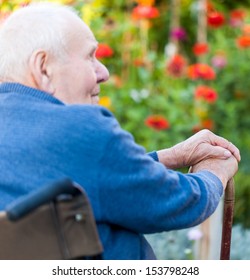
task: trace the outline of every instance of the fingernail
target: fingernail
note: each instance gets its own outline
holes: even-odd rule
[[[225,158],[226,157],[230,157],[232,155],[230,151],[226,150],[224,153]]]

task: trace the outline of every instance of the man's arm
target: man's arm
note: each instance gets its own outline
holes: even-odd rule
[[[92,172],[91,178],[84,176],[83,185],[90,196],[94,211],[95,217],[98,223],[108,223],[118,228],[123,227],[132,232],[145,233],[151,233],[184,228],[199,224],[211,215],[219,204],[223,191],[223,186],[220,178],[206,168],[196,173],[186,174],[168,169],[163,164],[152,159],[141,146],[136,144],[131,134],[123,130],[112,115],[103,108],[93,107],[83,109],[82,119],[91,119],[95,126],[77,122],[81,126],[79,138],[84,140],[78,141],[79,167],[81,167],[81,160],[88,161],[88,166],[82,170],[81,174]],[[85,146],[91,147],[86,151]],[[80,153],[82,144],[83,153]],[[225,165],[224,171],[228,170]]]
[[[98,201],[100,208],[96,215],[98,223],[109,223],[119,227],[123,227],[129,230],[141,233],[151,233],[184,228],[196,225],[202,222],[212,214],[216,208],[223,193],[223,188],[222,183],[218,176],[206,169],[192,174],[185,174],[168,169],[161,163],[154,160],[146,154],[144,148],[136,144],[130,134],[121,129],[115,122],[113,128],[106,129],[109,135],[101,138],[108,140],[103,148],[103,152],[99,161],[99,173],[95,175],[96,181],[93,185],[98,191]],[[105,124],[108,125],[108,121],[99,126],[103,131]]]

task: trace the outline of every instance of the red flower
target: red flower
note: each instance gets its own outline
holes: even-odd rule
[[[143,5],[139,5],[133,9],[132,13],[132,17],[135,19],[151,19],[159,17],[159,12],[157,8],[155,7]]]
[[[236,42],[239,48],[249,48],[250,46],[250,37],[249,35],[247,36],[242,36],[237,38]]]
[[[192,48],[194,54],[197,56],[199,56],[207,53],[209,49],[207,44],[205,43],[197,43],[193,46],[193,50]]]
[[[213,11],[208,13],[207,18],[208,25],[212,27],[217,28],[223,25],[225,21],[225,18],[223,14],[217,11]]]
[[[195,96],[194,94],[196,100],[202,99],[210,103],[214,103],[217,100],[218,96],[217,92],[213,89],[207,86],[201,85],[197,87],[195,91]]]
[[[187,74],[189,78],[195,80],[197,79],[212,80],[216,78],[215,70],[214,72],[213,68],[206,64],[197,63],[197,64],[190,65],[188,68],[188,70]]]
[[[152,115],[145,119],[145,125],[152,128],[156,130],[164,130],[169,128],[170,126],[169,122],[162,116],[160,115]]]
[[[98,46],[97,50],[96,51],[96,58],[101,59],[99,58],[112,57],[113,55],[113,49],[109,46],[107,44],[103,44],[101,42]]]
[[[236,10],[232,10],[230,13],[230,17],[234,19],[243,20],[246,15],[245,11],[240,9],[234,9]]]
[[[186,66],[186,61],[184,57],[178,54],[175,54],[168,63],[167,66],[167,72],[171,75],[175,77],[180,77],[184,72],[184,70]]]

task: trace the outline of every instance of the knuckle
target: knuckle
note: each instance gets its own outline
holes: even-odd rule
[[[211,131],[207,129],[203,129],[202,131],[201,129],[201,133],[206,136],[207,135],[211,135]]]

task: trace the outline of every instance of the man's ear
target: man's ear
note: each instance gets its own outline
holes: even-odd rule
[[[43,50],[35,50],[37,51],[33,52],[29,60],[29,68],[33,85],[37,88],[39,89],[47,92],[53,94],[54,90],[51,79],[51,74],[49,62],[49,56],[47,52]]]

